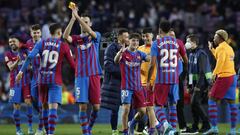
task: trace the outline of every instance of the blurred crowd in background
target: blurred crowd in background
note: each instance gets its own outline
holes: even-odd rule
[[[132,31],[139,31],[144,27],[152,27],[156,35],[158,31],[158,25],[161,20],[166,19],[170,20],[174,29],[176,36],[184,41],[187,34],[194,33],[200,37],[200,42],[203,47],[207,47],[207,41],[212,40],[215,30],[222,28],[226,30],[229,34],[229,39],[228,41],[233,48],[235,52],[236,69],[238,69],[240,65],[239,59],[240,51],[239,45],[240,19],[240,0],[234,0],[231,1],[227,0],[79,0],[71,0],[71,1],[76,2],[79,8],[79,13],[89,13],[92,17],[93,25],[93,29],[100,32],[104,35],[104,33],[112,31],[114,28],[125,27]],[[36,23],[41,23],[43,38],[46,38],[50,36],[48,28],[48,24],[52,22],[57,22],[62,24],[64,30],[71,16],[71,12],[67,6],[70,0],[5,0],[1,0],[0,3],[0,100],[7,101],[7,93],[9,89],[9,73],[4,62],[4,52],[8,49],[8,37],[10,34],[17,33],[22,36],[23,41],[29,39],[29,26]],[[72,89],[73,85],[74,73],[63,72],[64,82],[66,85],[66,89]],[[80,28],[76,23],[74,26],[73,33],[79,33]],[[63,71],[67,68],[69,68],[64,66]]]

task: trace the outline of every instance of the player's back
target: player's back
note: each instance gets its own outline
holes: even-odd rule
[[[165,36],[155,41],[155,42],[153,46],[156,49],[157,53],[157,72],[156,83],[167,84],[174,84],[178,83],[178,68],[179,46],[177,42],[177,39],[169,36]]]
[[[41,41],[42,48],[40,52],[41,60],[40,74],[39,81],[42,84],[47,84],[56,83],[61,84],[62,77],[61,74],[62,56],[63,51],[62,46],[64,46],[63,42],[59,39],[55,38],[48,38],[48,39]]]

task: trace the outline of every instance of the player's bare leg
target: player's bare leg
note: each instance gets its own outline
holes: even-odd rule
[[[79,114],[80,124],[82,128],[82,134],[85,135],[89,135],[89,128],[88,130],[89,126],[87,112],[87,104],[85,103],[80,103],[79,106],[79,111],[80,109]]]
[[[49,106],[48,122],[48,135],[53,135],[54,134],[57,118],[57,113],[58,103],[50,103]]]
[[[149,135],[155,134],[154,133],[154,132],[157,120],[155,115],[154,108],[153,106],[148,106],[147,109],[147,113],[149,121],[149,127],[150,125],[149,129],[148,133],[149,131]]]
[[[128,121],[128,117],[130,110],[130,104],[123,104],[122,107],[123,107],[122,120],[122,124],[123,134],[126,135],[128,134],[128,123],[127,125]]]
[[[16,128],[16,134],[19,135],[23,135],[23,133],[20,126],[21,125],[20,118],[20,108],[21,108],[20,104],[15,104],[17,103],[13,104],[13,108],[14,108],[13,112],[13,116]]]
[[[24,101],[27,105],[27,110],[28,124],[28,133],[29,135],[33,135],[34,133],[33,129],[32,124],[33,110],[32,103],[31,99],[25,99]]]
[[[97,117],[98,112],[100,108],[100,104],[93,104],[93,106],[89,121],[89,131],[91,135],[92,128],[94,125],[95,121]]]
[[[129,135],[134,135],[134,128],[136,124],[139,120],[143,118],[143,117],[146,113],[146,107],[142,107],[136,110],[138,110],[138,111],[135,115],[134,117],[131,121],[129,125]]]

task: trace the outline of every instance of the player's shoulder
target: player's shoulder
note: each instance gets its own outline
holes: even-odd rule
[[[183,45],[184,44],[182,40],[181,39],[177,39],[177,43],[180,45]]]
[[[68,46],[68,43],[63,41],[61,41],[61,46],[63,47]]]
[[[34,44],[32,39],[28,39],[30,40],[27,40],[26,44],[29,45],[30,45]]]
[[[117,49],[118,44],[116,43],[112,43],[107,46],[107,50],[109,50],[109,51]]]
[[[136,51],[141,54],[144,53],[143,51],[139,50]]]
[[[63,50],[64,51],[68,49],[69,49],[69,44],[67,42],[61,41],[61,47]]]
[[[157,39],[153,41],[151,47],[154,47],[158,46],[159,42],[160,44],[160,39]]]
[[[4,54],[5,56],[10,57],[12,56],[12,52],[10,51],[6,51]]]

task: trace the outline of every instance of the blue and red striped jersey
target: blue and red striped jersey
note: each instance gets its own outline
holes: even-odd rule
[[[37,54],[39,53],[41,58],[41,62],[39,72],[38,82],[41,84],[56,84],[61,85],[62,83],[62,66],[63,58],[66,57],[70,65],[73,69],[75,68],[75,64],[69,47],[68,44],[67,44],[63,42],[59,39],[55,38],[48,38],[48,39],[37,42],[33,49],[28,56],[28,58],[24,64],[21,69],[21,71],[24,71],[28,65],[31,59],[34,59]]]
[[[11,71],[10,72],[10,86],[11,88],[16,87],[20,87],[25,86],[30,84],[30,71],[28,70],[27,69],[24,73],[23,71],[23,76],[21,80],[20,79],[20,83],[16,83],[15,79],[16,77],[16,76],[20,70],[21,67],[24,61],[25,61],[28,54],[28,50],[26,49],[20,49],[19,51],[15,52],[12,51],[12,50],[5,53],[5,63],[7,64],[9,62],[14,62],[18,60],[19,57],[20,59],[20,60],[17,67]]]
[[[126,90],[140,90],[142,89],[141,80],[141,72],[140,74],[141,68],[141,63],[144,59],[145,61],[147,56],[146,54],[142,52],[137,50],[136,52],[132,52],[128,50],[127,50],[123,52],[122,57],[120,61],[121,79],[121,89]]]
[[[76,48],[75,49],[75,64],[76,62],[75,69],[75,76],[78,77],[78,76],[83,77],[94,75],[100,75],[102,74],[102,70],[99,59],[99,51],[101,35],[99,32],[95,32],[97,36],[94,40],[91,36],[73,35],[72,38],[72,46],[73,44]]]
[[[32,74],[32,79],[34,80],[38,80],[38,74],[39,72],[41,59],[39,53],[38,53],[34,59],[33,58],[31,62],[32,64],[32,71],[33,69]],[[33,49],[35,44],[32,39],[31,39],[27,41],[26,45],[30,52],[31,50],[32,52],[32,48]]]
[[[165,36],[165,37],[158,39],[157,40],[153,42],[151,49],[151,55],[152,57],[156,57],[157,63],[157,74],[156,78],[155,83],[166,84],[174,84],[178,83],[179,79],[178,74],[179,76],[178,69],[179,71],[178,65],[179,67],[178,62],[180,54],[180,50],[183,48],[180,49],[180,47],[177,42],[177,39],[169,36]],[[183,54],[180,55],[183,56]]]

